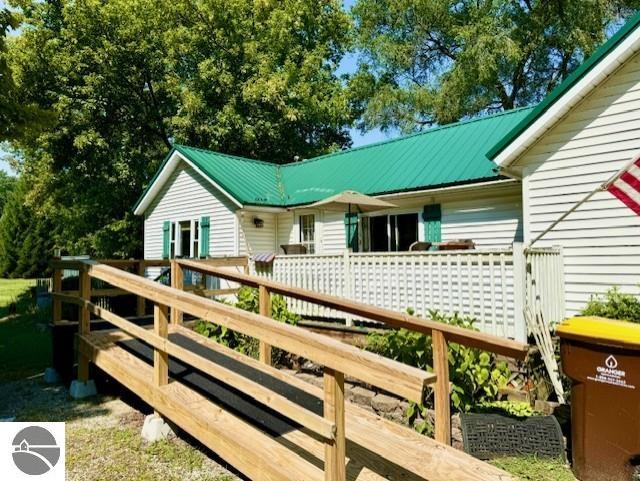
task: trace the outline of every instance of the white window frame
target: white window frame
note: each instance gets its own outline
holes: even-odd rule
[[[307,253],[312,254],[317,252],[317,217],[316,213],[312,212],[305,213],[298,214],[298,237],[299,243],[307,248]],[[310,217],[312,218],[311,227],[313,231],[312,241],[304,241],[303,222],[303,218],[308,218]],[[313,247],[310,249],[309,247]]]
[[[199,252],[195,252],[195,248],[194,244],[195,240],[193,234],[196,230],[195,225],[198,224],[197,232],[198,240],[198,248],[199,250],[200,240],[202,236],[202,227],[200,223],[200,217],[195,218],[191,217],[184,217],[170,220],[170,244],[169,253],[170,259],[176,258],[176,255],[185,256],[182,252],[181,237],[178,233],[181,223],[189,222],[191,235],[189,249],[189,258],[194,258],[199,255]]]

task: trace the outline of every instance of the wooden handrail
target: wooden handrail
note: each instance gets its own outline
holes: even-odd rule
[[[291,286],[257,276],[235,272],[192,260],[180,259],[176,263],[181,271],[185,268],[205,274],[213,275],[245,285],[259,288],[261,300],[264,293],[275,293],[313,303],[347,313],[381,322],[389,326],[432,335],[433,353],[433,370],[436,375],[436,382],[434,386],[436,416],[435,421],[435,439],[450,446],[451,437],[450,388],[449,383],[448,342],[455,342],[517,359],[527,358],[528,346],[518,342],[459,327],[424,319],[347,299]],[[327,450],[327,460],[332,451]]]
[[[270,319],[264,316],[248,312],[189,293],[170,288],[133,274],[89,260],[73,261],[85,265],[90,276],[144,297],[156,303],[167,306],[253,337],[297,355],[302,356],[332,369],[352,376],[365,382],[413,401],[422,402],[425,388],[435,381],[435,375],[344,344],[336,340]]]
[[[339,374],[345,372],[366,382],[411,400],[421,402],[424,388],[432,383],[435,393],[436,420],[435,425],[436,440],[450,445],[450,402],[448,356],[448,342],[454,342],[517,359],[524,359],[528,352],[528,345],[519,342],[378,307],[343,298],[291,286],[247,273],[248,264],[245,257],[202,260],[177,259],[171,260],[172,274],[172,289],[117,269],[88,260],[54,261],[56,269],[82,269],[86,265],[90,276],[137,295],[142,299],[148,299],[171,308],[171,322],[180,323],[184,312],[259,339],[261,361],[269,364],[271,344],[325,365],[328,373],[335,372],[338,378],[333,378],[334,388],[340,389]],[[349,354],[347,368],[338,361],[338,351],[330,350],[316,339],[307,339],[301,331],[281,323],[274,323],[284,329],[274,329],[273,323],[265,324],[270,314],[269,302],[272,292],[383,323],[389,326],[432,335],[434,353],[433,368],[435,375],[418,370],[427,377],[416,377],[416,373],[394,367],[371,364],[370,353],[358,350]],[[183,281],[183,269],[214,276],[259,289],[260,316],[244,312],[198,296],[188,297]],[[327,446],[327,460],[340,455],[340,446]],[[244,273],[222,268],[230,266],[244,266]],[[336,429],[334,412],[325,412],[326,417],[331,419]],[[361,364],[357,354],[367,359],[366,365]],[[62,299],[54,296],[54,306]],[[114,264],[125,266],[127,262]],[[155,261],[140,261],[150,264]]]
[[[308,290],[287,285],[261,277],[227,270],[193,260],[179,259],[178,263],[189,270],[212,275],[252,287],[258,287],[263,286],[271,292],[294,298],[387,324],[392,327],[406,329],[430,335],[434,330],[442,333],[448,342],[454,342],[488,351],[505,356],[520,360],[525,359],[528,352],[528,345],[519,342],[484,333],[421,318],[398,312],[331,295]]]
[[[271,408],[312,431],[327,440],[334,440],[336,431],[335,424],[316,414],[300,408],[297,404],[249,379],[186,349],[155,332],[139,326],[134,323],[90,302],[74,296],[53,293],[55,297],[62,301],[74,304],[117,327],[126,333],[144,342],[162,353],[180,360],[236,389],[240,390],[262,404]],[[165,372],[162,377],[166,376]]]

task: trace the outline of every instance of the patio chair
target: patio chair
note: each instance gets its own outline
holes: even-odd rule
[[[418,241],[413,243],[409,246],[409,251],[429,251],[433,243],[429,242]]]
[[[307,247],[301,244],[286,244],[280,246],[283,250],[285,254],[286,255],[307,254]]]

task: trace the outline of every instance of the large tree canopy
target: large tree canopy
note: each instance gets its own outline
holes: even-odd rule
[[[447,123],[485,111],[495,111],[528,105],[537,102],[560,82],[618,26],[640,3],[636,0],[359,0],[353,10],[356,24],[357,45],[362,53],[360,70],[351,83],[355,98],[363,112],[362,127],[400,128],[404,131],[411,131],[433,123]]]
[[[174,141],[236,154],[281,162],[291,161],[296,155],[307,157],[350,145],[346,128],[351,122],[348,95],[335,72],[348,41],[350,19],[337,0],[306,1],[246,0],[13,0],[24,22],[19,34],[9,41],[8,60],[17,97],[24,104],[33,104],[51,114],[52,122],[43,129],[29,130],[12,143],[23,159],[20,170],[28,189],[21,195],[27,205],[56,226],[56,245],[71,252],[108,256],[141,255],[141,222],[131,214],[131,208]]]

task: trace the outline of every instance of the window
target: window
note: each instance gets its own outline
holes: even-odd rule
[[[195,258],[199,257],[200,254],[199,249],[199,234],[200,236],[199,227],[199,221],[195,220],[197,221],[193,221],[193,245],[191,257]]]
[[[315,215],[311,214],[305,215],[300,215],[299,219],[300,235],[300,244],[304,245],[307,249],[307,253],[315,253]]]
[[[418,240],[418,213],[412,213],[410,214],[405,214],[378,216],[370,217],[369,222],[369,234],[367,242],[370,247],[370,251],[378,252],[399,251],[408,251],[410,246]]]
[[[418,240],[418,214],[404,214],[395,216],[396,220],[396,251],[408,251],[411,245]]]
[[[170,257],[171,259],[175,258],[176,252],[176,223],[172,222],[170,226]]]
[[[179,243],[179,257],[190,257],[191,241],[191,221],[183,221],[178,223],[179,227],[179,236],[180,234]]]
[[[164,233],[165,237],[163,251],[163,256],[170,258],[182,257],[187,258],[191,257],[196,259],[200,254],[201,222],[198,220],[184,220],[186,221],[166,222],[165,227],[168,223],[168,228]]]
[[[372,252],[382,252],[389,251],[388,216],[376,216],[370,218],[370,247]]]
[[[370,251],[370,234],[369,236],[370,230],[369,225],[370,217],[363,216],[360,220],[359,228],[360,228],[359,234],[360,244],[359,248],[360,252],[366,252]]]

